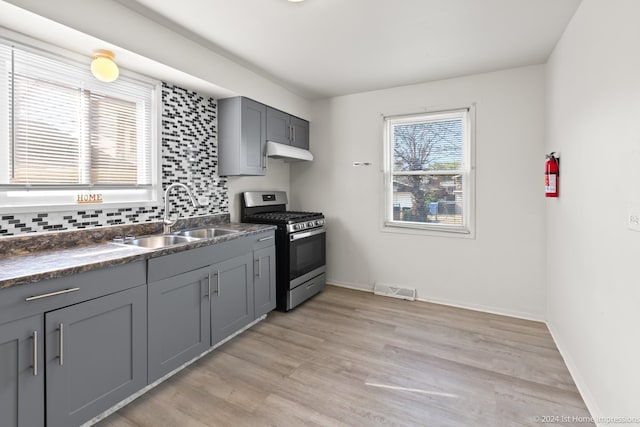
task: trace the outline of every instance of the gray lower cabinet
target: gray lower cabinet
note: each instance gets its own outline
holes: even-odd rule
[[[44,383],[43,354],[44,344],[43,335],[44,315],[38,315],[2,324],[0,329],[0,424],[4,427],[39,427],[44,426]]]
[[[213,345],[232,335],[275,307],[275,259],[274,230],[269,231],[140,262],[0,290],[0,427],[68,427],[83,424],[163,376],[202,354]]]
[[[148,288],[148,381],[151,383],[196,357],[208,349],[211,343],[210,330],[210,311],[211,297],[210,293],[212,268],[205,267],[165,279],[149,283]]]
[[[212,266],[212,294],[211,317],[211,328],[212,344],[216,344],[239,330],[254,320],[253,273],[253,261],[252,253],[250,252],[216,264]]]
[[[264,175],[266,167],[266,106],[250,99],[242,97],[236,97],[219,100],[218,105],[219,114],[218,121],[218,135],[219,159],[218,174],[222,176],[235,175]]]
[[[46,413],[47,427],[66,427],[80,425],[144,387],[147,382],[147,298],[146,285],[123,291],[45,313]]]
[[[254,250],[254,303],[255,319],[275,309],[276,305],[276,277],[275,245]]]

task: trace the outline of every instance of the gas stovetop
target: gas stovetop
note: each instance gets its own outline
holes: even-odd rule
[[[324,217],[321,213],[309,212],[285,211],[275,211],[273,212],[265,212],[248,215],[245,215],[243,221],[281,225],[286,225],[286,230],[288,233],[297,232],[310,229],[323,227],[325,223]]]
[[[245,222],[264,223],[268,224],[283,225],[287,233],[297,232],[314,228],[324,227],[325,222],[323,214],[318,212],[286,211],[287,200],[286,193],[278,191],[272,192],[245,192],[242,197],[241,220]]]
[[[292,223],[318,219],[322,219],[323,217],[322,213],[311,212],[289,211],[274,211],[272,212],[265,212],[248,215],[246,216],[246,220],[257,219],[273,221],[279,223]]]

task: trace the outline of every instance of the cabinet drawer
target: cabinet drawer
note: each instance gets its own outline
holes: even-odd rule
[[[253,235],[248,237],[253,244],[253,250],[261,249],[275,244],[275,234],[274,230],[270,230],[259,234]]]
[[[119,266],[105,268],[64,277],[28,284],[19,285],[0,291],[0,323],[42,313],[141,285],[146,284],[146,261],[140,261]]]
[[[148,281],[149,283],[208,266],[240,255],[251,251],[253,241],[248,240],[247,236],[242,236],[235,239],[207,246],[155,258],[148,260]]]
[[[324,289],[326,285],[326,276],[324,272],[314,278],[289,291],[288,300],[288,309],[294,307]]]

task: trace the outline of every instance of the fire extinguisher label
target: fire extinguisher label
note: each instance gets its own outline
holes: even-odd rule
[[[556,181],[557,177],[556,174],[546,174],[545,177],[545,192],[548,193],[555,193],[556,191]]]

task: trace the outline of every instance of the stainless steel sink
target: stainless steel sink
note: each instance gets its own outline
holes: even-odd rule
[[[124,244],[142,247],[152,249],[157,249],[175,245],[197,241],[199,239],[195,237],[174,235],[154,235],[150,236],[139,237],[131,240],[126,240]]]
[[[181,231],[175,234],[182,236],[196,238],[210,238],[222,236],[239,232],[240,231],[220,228],[211,227],[213,228],[204,228],[188,230]]]

